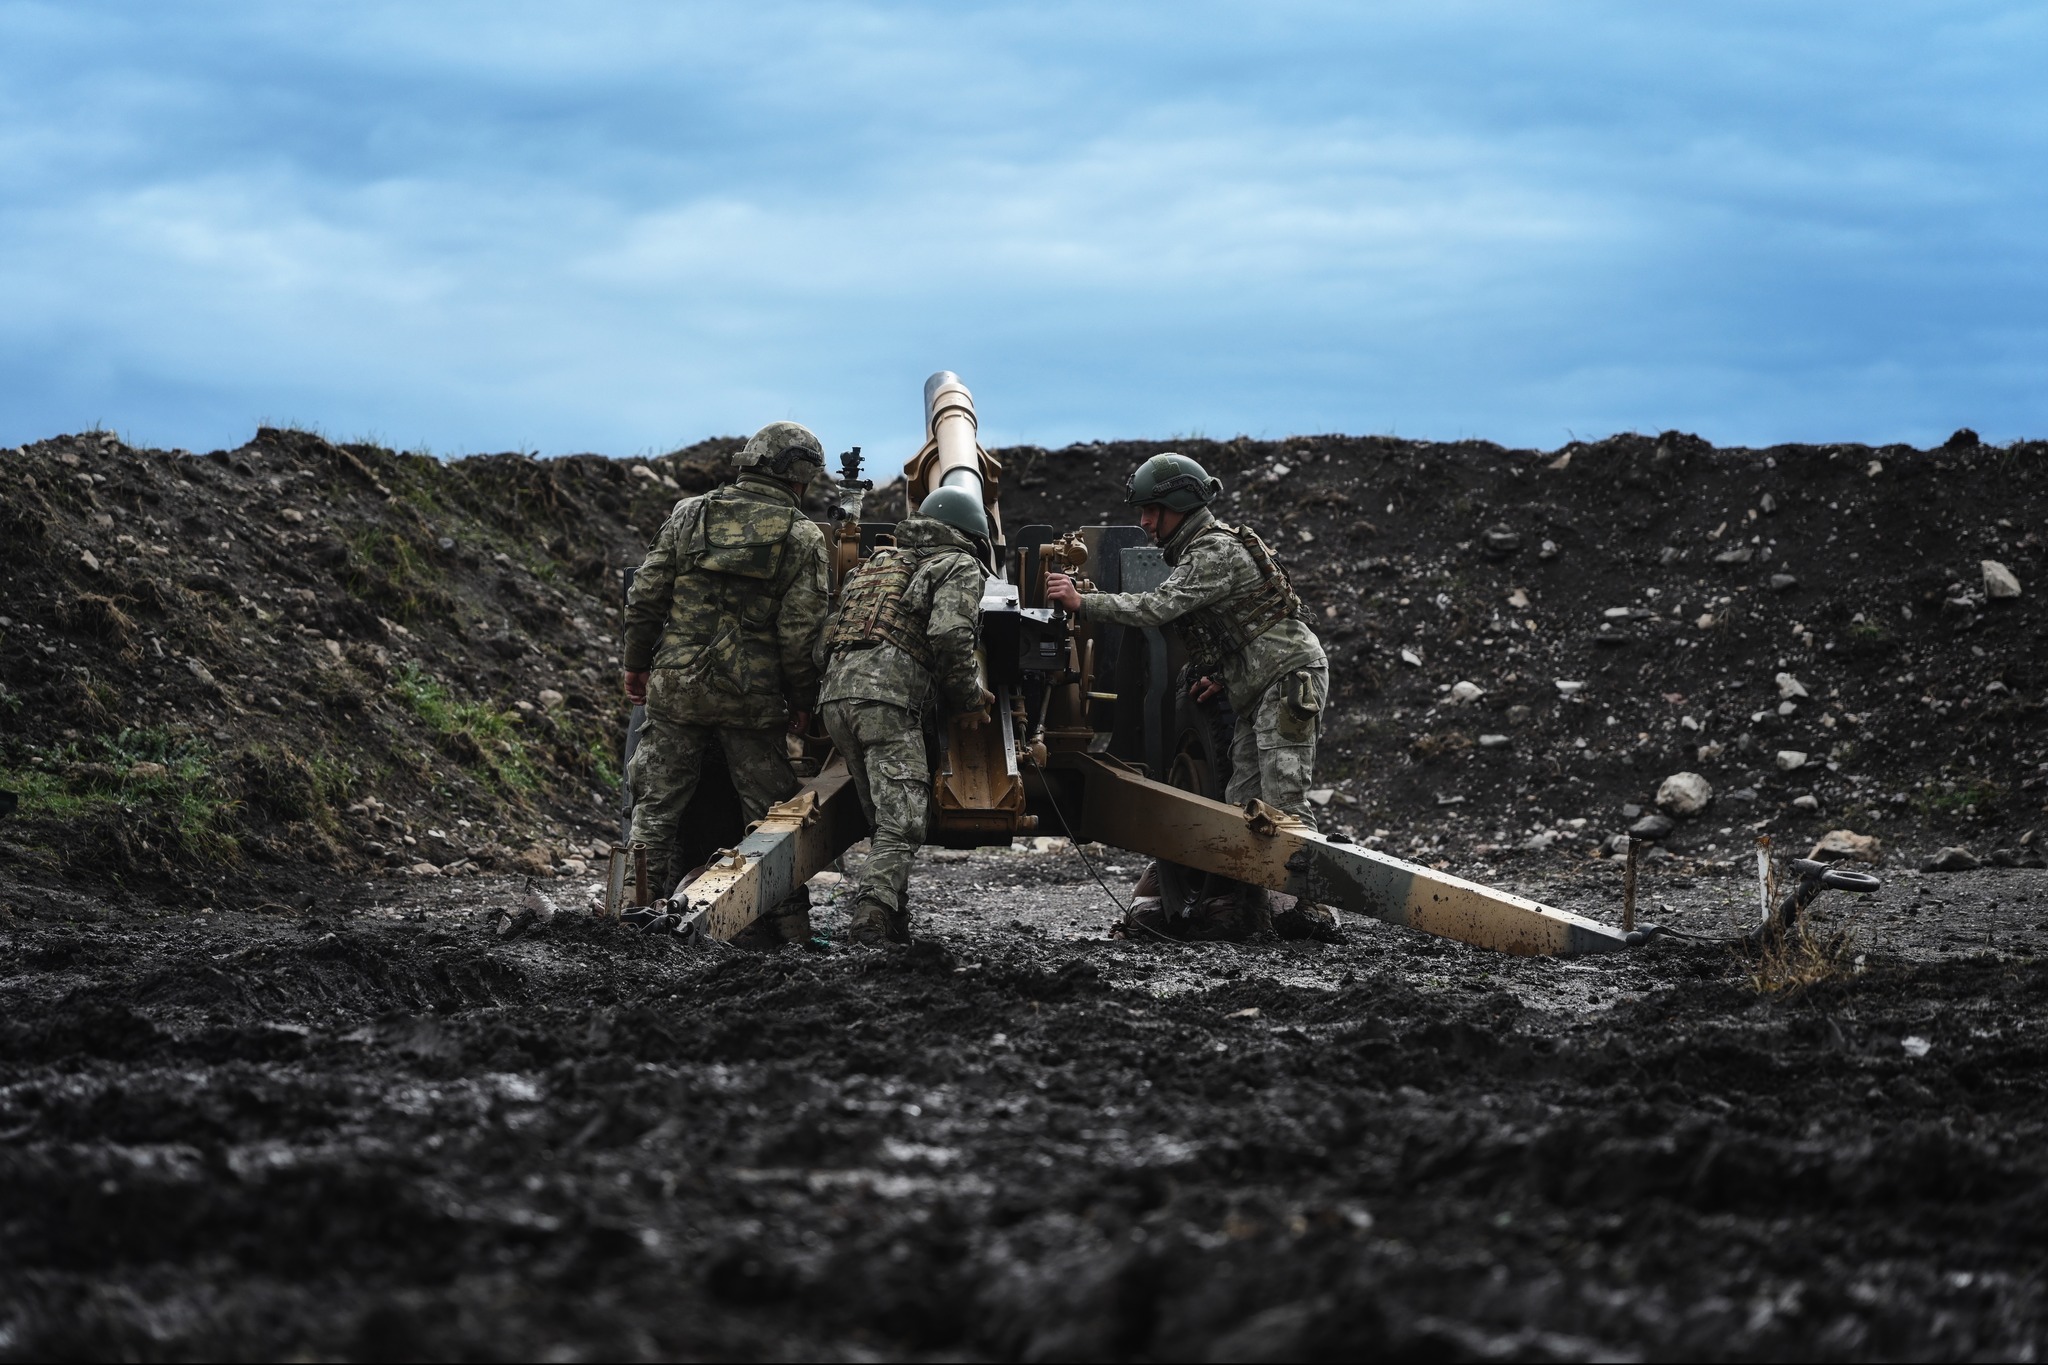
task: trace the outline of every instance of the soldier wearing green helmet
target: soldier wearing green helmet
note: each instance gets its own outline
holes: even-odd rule
[[[1081,592],[1067,575],[1048,575],[1048,598],[1080,619],[1139,627],[1173,627],[1190,656],[1190,695],[1204,704],[1226,694],[1237,717],[1226,798],[1235,804],[1258,798],[1315,828],[1306,793],[1312,782],[1316,742],[1328,688],[1328,662],[1290,581],[1265,543],[1249,529],[1224,524],[1209,509],[1222,487],[1197,461],[1169,451],[1144,460],[1129,480],[1126,502],[1139,508],[1140,524],[1163,552],[1171,573],[1157,589],[1142,593]],[[1304,903],[1290,909],[1326,929],[1335,923],[1327,910]]]
[[[850,933],[859,943],[909,942],[908,875],[924,839],[931,785],[925,732],[944,716],[981,713],[995,699],[981,684],[976,658],[990,524],[979,498],[963,488],[942,487],[927,495],[916,513],[895,524],[895,545],[878,548],[842,585],[839,606],[818,647],[826,663],[820,703],[827,730],[848,764],[874,830],[853,909]]]
[[[650,895],[665,898],[684,869],[670,865],[680,818],[697,789],[709,745],[721,746],[747,822],[760,820],[770,805],[794,795],[799,785],[789,761],[784,732],[803,729],[816,702],[819,671],[811,653],[828,611],[827,550],[822,531],[801,512],[800,496],[826,470],[819,438],[800,424],[784,421],[763,426],[734,458],[736,479],[710,492],[678,501],[640,565],[628,596],[624,637],[625,694],[647,708],[644,727],[626,773],[633,801],[631,840],[646,851]],[[765,932],[791,941],[809,937],[808,906],[795,900],[769,918]]]

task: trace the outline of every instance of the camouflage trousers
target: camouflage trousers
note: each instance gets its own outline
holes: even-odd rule
[[[826,703],[822,710],[826,728],[854,778],[861,803],[873,826],[870,851],[859,877],[860,898],[882,902],[892,914],[905,912],[910,869],[925,838],[931,788],[929,763],[918,713],[880,701],[847,700]]]
[[[709,744],[720,744],[747,823],[760,820],[770,805],[793,796],[799,785],[789,762],[783,726],[753,729],[694,724],[665,719],[649,711],[626,774],[633,801],[631,841],[648,845],[653,895],[664,896],[685,869],[668,866],[680,818],[697,790]]]
[[[1225,799],[1238,806],[1255,797],[1303,821],[1311,830],[1317,827],[1305,794],[1313,780],[1316,743],[1327,698],[1328,665],[1319,665],[1283,674],[1245,705],[1232,698],[1239,716],[1231,748],[1232,773]]]

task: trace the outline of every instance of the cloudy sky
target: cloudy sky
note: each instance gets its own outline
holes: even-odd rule
[[[104,424],[141,443],[202,449],[240,443],[262,421],[437,451],[647,452],[788,417],[880,454],[916,444],[923,377],[952,367],[975,388],[990,444],[1142,436],[1379,432],[1547,445],[1624,430],[1692,429],[1718,442],[1937,440],[1965,423],[1997,441],[2048,429],[2048,7],[1967,3],[1666,3],[994,5],[30,3],[0,2],[0,443]]]

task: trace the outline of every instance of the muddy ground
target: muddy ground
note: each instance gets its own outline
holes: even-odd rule
[[[1622,875],[1609,841],[1648,814],[1665,775],[1700,772],[1714,800],[1661,836],[1643,875],[1642,914],[1693,934],[1611,960],[1516,961],[1362,922],[1340,944],[1180,945],[1106,940],[1112,904],[1073,848],[926,855],[922,943],[911,951],[849,948],[822,882],[816,946],[763,956],[648,939],[588,920],[589,854],[611,833],[617,754],[615,579],[679,495],[714,481],[729,439],[646,460],[424,457],[268,428],[234,452],[141,451],[94,432],[0,453],[0,792],[0,1129],[0,1356],[369,1358],[828,1357],[2037,1357],[2043,1346],[2045,872],[2018,866],[1921,873],[1940,847],[2035,860],[2048,778],[2048,445],[1718,450],[1676,432],[1534,452],[1338,436],[1190,444],[1234,490],[1227,510],[1280,543],[1333,651],[1325,822],[1401,854],[1611,921]],[[1781,856],[1836,828],[1877,840],[1879,897],[1823,901],[1813,955],[1767,965],[1716,942],[1755,920],[1754,838],[1769,834]],[[1102,521],[1129,466],[1160,443],[1004,451],[1009,524]],[[553,922],[501,940],[491,928],[535,884],[563,907]],[[1097,849],[1093,867],[1122,896],[1137,860]],[[2011,571],[2021,595],[1993,597],[1984,559]]]
[[[526,894],[523,879],[353,880],[309,913],[173,913],[68,893],[10,897],[0,1099],[0,1346],[10,1358],[622,1358],[723,1356],[1294,1359],[1386,1353],[1447,1358],[2031,1358],[2044,1342],[2043,1152],[2044,876],[2028,869],[1895,877],[1873,904],[1841,905],[1864,928],[1863,960],[1799,995],[1760,995],[1726,946],[1667,942],[1618,959],[1515,960],[1363,922],[1341,944],[1169,945],[1107,941],[1108,902],[1072,850],[926,855],[924,941],[909,951],[845,947],[830,888],[817,887],[819,944],[773,955],[690,948],[570,915],[506,941],[488,926]],[[1644,898],[1670,921],[1713,934],[1752,914],[1754,888],[1739,878],[1650,878]],[[1605,874],[1553,855],[1531,861],[1522,888],[1588,910],[1610,903]]]

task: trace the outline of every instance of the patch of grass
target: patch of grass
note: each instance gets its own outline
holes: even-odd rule
[[[409,661],[396,674],[390,688],[403,704],[432,731],[443,750],[473,768],[480,767],[493,784],[509,794],[523,795],[537,790],[543,783],[524,742],[519,738],[513,713],[485,703],[457,699],[446,683]]]
[[[586,751],[591,761],[593,772],[598,781],[608,787],[616,787],[622,780],[622,774],[617,764],[612,742],[608,737],[600,735],[589,742]]]
[[[227,782],[223,764],[210,747],[162,726],[124,728],[113,736],[101,735],[48,752],[61,768],[29,766],[0,769],[0,781],[21,796],[16,818],[25,823],[44,821],[76,829],[96,819],[131,819],[138,809],[155,818],[185,858],[199,862],[236,863],[242,854],[235,835],[242,803]]]
[[[2008,795],[2007,788],[1986,779],[1978,778],[1956,784],[1952,789],[1925,791],[1916,796],[1913,807],[1926,819],[1950,824],[1969,817],[1987,815],[1997,810]]]
[[[1825,982],[1842,980],[1859,974],[1863,969],[1858,947],[1860,925],[1854,922],[1832,932],[1817,931],[1802,912],[1788,932],[1770,941],[1750,963],[1746,979],[1757,994],[1792,999]]]

